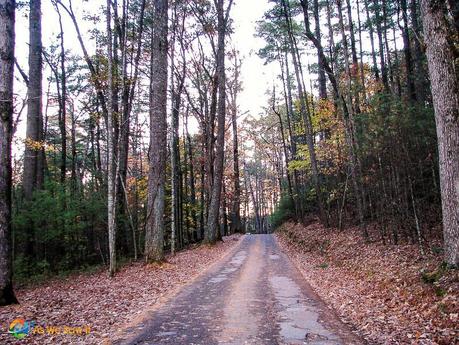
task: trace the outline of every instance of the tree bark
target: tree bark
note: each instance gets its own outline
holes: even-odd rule
[[[350,71],[351,73],[350,78],[352,78],[353,83],[359,87],[356,87],[354,92],[355,94],[354,110],[358,115],[360,112],[360,88],[358,85],[358,73],[359,67],[357,55],[355,35],[354,30],[354,26],[352,16],[352,10],[350,0],[346,0],[347,13],[348,21],[350,36],[350,41],[352,60],[352,67]]]
[[[419,0],[410,0],[410,11],[411,27],[413,34],[415,38],[413,41],[413,62],[414,78],[415,88],[417,92],[417,96],[418,100],[421,104],[424,104],[426,100],[430,100],[430,96],[429,83],[427,79],[427,73],[424,62],[424,58],[425,54],[424,49],[422,46],[421,38],[422,30],[419,18],[420,18],[419,10],[418,6],[419,4]]]
[[[379,71],[377,63],[375,48],[374,35],[374,30],[372,22],[369,11],[368,0],[362,0],[364,1],[364,5],[366,16],[367,24],[369,28],[369,32],[371,47],[371,52],[373,67],[373,71],[375,75],[375,78],[378,82],[380,78],[379,75]]]
[[[207,225],[205,235],[205,242],[210,243],[215,243],[217,235],[220,203],[221,197],[223,178],[224,152],[225,140],[224,136],[225,132],[226,108],[226,84],[225,61],[225,42],[229,13],[234,0],[230,0],[226,11],[224,8],[224,0],[215,0],[214,2],[217,10],[218,30],[217,68],[218,90],[217,130],[216,149],[214,165],[214,173],[207,221]]]
[[[41,27],[41,0],[30,0],[29,28],[29,72],[28,95],[28,108],[27,117],[26,140],[24,156],[24,166],[23,183],[24,193],[26,200],[30,200],[34,191],[40,184],[38,180],[39,174],[38,169],[43,166],[39,162],[41,150],[42,128],[43,118],[42,109],[42,50]]]
[[[163,260],[164,256],[163,250],[164,232],[165,185],[167,146],[167,107],[168,41],[167,37],[168,33],[168,0],[155,0],[153,6],[153,23],[151,43],[150,103],[150,136],[149,159],[148,200],[147,225],[145,239],[145,258],[147,262]]]
[[[400,0],[400,7],[402,12],[403,24],[402,31],[402,35],[404,46],[404,51],[406,74],[406,85],[408,96],[411,101],[416,101],[417,98],[415,86],[412,74],[413,74],[413,67],[411,47],[409,31],[407,7],[407,0]]]
[[[65,58],[64,33],[61,13],[57,4],[55,4],[55,8],[59,18],[60,38],[60,66],[61,70],[60,83],[58,81],[58,88],[60,86],[60,96],[58,89],[59,107],[59,126],[61,134],[61,145],[60,180],[63,185],[65,183],[66,175],[67,144],[66,127],[66,112],[67,90],[66,81]]]
[[[185,132],[186,140],[185,149],[188,153],[189,165],[189,177],[190,199],[190,203],[191,213],[193,232],[194,234],[193,239],[196,241],[201,239],[200,233],[198,230],[198,225],[197,218],[198,220],[197,207],[196,191],[195,178],[195,173],[193,149],[191,139],[188,128],[188,108],[185,114]]]
[[[322,100],[327,98],[326,77],[324,67],[324,63],[322,58],[320,54],[318,54],[318,76],[319,92],[319,96]],[[314,12],[315,26],[315,35],[318,41],[321,42],[320,16],[319,5],[318,0],[314,0],[313,8]]]
[[[421,6],[427,58],[430,78],[437,130],[440,170],[440,184],[442,200],[443,225],[445,260],[450,265],[459,266],[459,261],[459,95],[459,85],[455,68],[453,49],[450,36],[452,29],[445,16],[446,10],[444,1],[422,0]]]
[[[365,74],[363,57],[364,53],[363,50],[362,29],[360,13],[360,5],[359,0],[356,0],[357,12],[358,27],[359,41],[359,51],[360,59],[359,70],[361,86],[363,97],[364,102],[367,103],[367,96],[365,80]]]
[[[109,248],[109,275],[112,276],[116,273],[116,175],[117,165],[115,159],[114,117],[113,102],[113,62],[111,18],[111,1],[107,0],[106,6],[107,36],[108,66],[108,84],[107,111],[107,149],[108,153],[107,162],[107,194],[108,224]]]
[[[389,89],[388,76],[385,58],[384,55],[384,43],[383,36],[382,19],[380,13],[381,8],[378,0],[374,0],[373,2],[376,19],[376,27],[378,39],[379,49],[379,54],[381,70],[382,80],[385,89],[388,93]]]
[[[13,290],[12,277],[12,249],[11,216],[12,171],[11,155],[12,143],[13,107],[13,89],[14,67],[14,47],[15,35],[14,31],[15,15],[15,0],[0,0],[0,306],[18,303]]]
[[[32,198],[34,191],[42,186],[43,172],[38,171],[43,168],[43,163],[41,162],[43,150],[42,146],[43,124],[42,101],[42,52],[41,25],[41,0],[30,0],[29,28],[29,65],[28,100],[28,104],[25,147],[24,154],[23,187],[25,199],[29,202]],[[34,243],[34,226],[32,221],[27,229],[25,245],[25,254],[28,259],[32,259],[36,250]]]
[[[240,187],[239,155],[239,142],[238,133],[237,114],[238,110],[237,101],[237,96],[240,87],[239,76],[241,63],[238,59],[236,52],[234,57],[235,61],[234,66],[235,72],[233,89],[231,93],[232,98],[231,101],[231,111],[232,119],[231,117],[233,140],[233,182],[234,194],[232,204],[231,217],[230,230],[231,234],[238,232],[242,232],[241,226],[240,211],[241,185]]]

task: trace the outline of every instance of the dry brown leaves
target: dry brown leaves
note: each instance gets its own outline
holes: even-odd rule
[[[421,278],[421,271],[431,272],[436,270],[441,262],[441,256],[429,252],[422,258],[418,245],[386,245],[375,243],[365,243],[355,227],[341,232],[335,229],[326,229],[316,223],[306,227],[288,222],[281,229],[278,236],[280,244],[298,266],[306,279],[317,293],[335,310],[344,321],[355,328],[372,344],[437,344],[444,345],[459,344],[459,279],[457,270],[448,270],[436,284],[425,283]]]
[[[180,252],[174,256],[168,256],[165,263],[161,265],[148,265],[141,263],[134,263],[124,267],[111,280],[105,271],[93,274],[74,275],[66,279],[52,281],[42,285],[18,290],[17,295],[21,305],[0,307],[0,321],[1,327],[0,344],[100,344],[106,339],[110,338],[126,324],[137,318],[146,311],[152,309],[172,295],[181,286],[193,280],[238,243],[236,234],[213,246],[201,246]],[[81,336],[60,334],[54,336],[33,334],[22,340],[17,340],[7,333],[9,324],[17,318],[35,321],[36,325],[69,327],[90,326],[90,334]]]

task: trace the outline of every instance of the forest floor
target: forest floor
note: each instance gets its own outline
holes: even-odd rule
[[[0,344],[109,344],[114,335],[120,332],[126,324],[135,323],[137,319],[141,319],[143,314],[156,308],[176,294],[184,285],[194,280],[229,252],[238,243],[239,235],[233,235],[211,247],[203,245],[179,252],[174,256],[167,256],[165,263],[148,265],[139,262],[126,265],[111,280],[105,270],[96,273],[74,275],[64,279],[57,279],[35,286],[20,288],[15,292],[21,304],[0,308],[0,323],[1,327]],[[29,334],[25,339],[19,340],[7,333],[9,324],[18,317],[35,323],[35,334]],[[47,333],[54,331],[61,333],[52,335]],[[63,333],[80,332],[81,335]],[[41,329],[45,332],[42,335],[38,334]]]
[[[364,242],[357,228],[350,228],[340,232],[336,229],[325,229],[322,225],[314,223],[306,227],[298,224],[286,223],[280,228],[277,236],[282,248],[293,260],[315,292],[330,306],[334,309],[344,322],[357,329],[362,336],[371,344],[439,344],[444,345],[459,344],[459,271],[440,268],[442,260],[441,255],[428,250],[422,257],[418,245],[384,245],[379,242]],[[378,236],[370,232],[370,239]]]

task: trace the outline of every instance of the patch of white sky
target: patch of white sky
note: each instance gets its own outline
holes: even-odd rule
[[[267,89],[271,88],[279,73],[278,65],[272,64],[264,65],[264,60],[257,55],[258,51],[266,45],[262,38],[256,37],[256,22],[262,19],[264,13],[273,6],[266,0],[255,0],[251,1],[243,0],[236,0],[232,13],[232,17],[234,21],[234,33],[232,36],[232,44],[240,53],[243,60],[241,71],[242,83],[243,90],[239,96],[239,108],[242,113],[249,112],[247,114],[255,117],[262,113],[264,108],[267,104],[267,97],[266,93]]]

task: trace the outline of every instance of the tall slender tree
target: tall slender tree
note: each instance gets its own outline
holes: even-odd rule
[[[164,233],[165,185],[167,146],[167,95],[168,73],[168,0],[154,0],[153,7],[153,22],[151,42],[150,92],[150,137],[149,160],[148,195],[148,205],[147,222],[145,240],[145,258],[147,262],[152,261],[160,261],[164,258],[163,247]]]
[[[63,27],[62,18],[58,5],[54,3],[59,18],[60,38],[60,66],[61,70],[60,83],[61,91],[60,89],[59,112],[59,125],[61,133],[61,183],[65,182],[66,175],[67,145],[66,129],[67,99],[67,83],[65,63],[65,58],[64,31]],[[76,183],[72,180],[72,184]]]
[[[42,73],[43,61],[42,57],[43,51],[42,46],[41,13],[41,0],[30,0],[29,29],[29,71],[28,94],[28,104],[27,119],[26,136],[24,158],[24,165],[23,184],[25,199],[30,200],[35,189],[42,184],[43,174],[43,163],[41,162],[43,122],[42,105]]]
[[[0,306],[16,303],[18,303],[13,290],[12,277],[12,258],[11,235],[11,207],[12,175],[11,154],[13,115],[13,89],[14,67],[14,50],[15,34],[14,30],[15,16],[15,0],[0,0]]]
[[[384,51],[384,45],[383,32],[384,30],[383,25],[382,10],[379,0],[373,0],[373,10],[375,14],[376,30],[378,38],[379,52],[379,56],[381,69],[382,81],[386,92],[389,92],[389,88],[388,75],[387,66]]]
[[[237,116],[238,118],[238,109],[237,96],[241,89],[240,76],[240,71],[242,63],[235,48],[233,52],[234,63],[233,64],[234,74],[232,82],[232,87],[229,91],[230,99],[231,119],[233,139],[233,198],[231,212],[230,233],[241,232],[241,217],[240,213],[241,209],[240,204],[241,198],[241,194],[239,160],[239,148],[238,125]]]
[[[217,134],[215,152],[214,169],[214,173],[208,213],[205,241],[209,243],[215,242],[217,238],[217,234],[219,230],[219,213],[222,190],[224,161],[225,133],[226,111],[226,83],[225,60],[225,41],[227,33],[230,10],[234,0],[229,0],[226,10],[224,6],[224,0],[213,0],[217,11],[217,28],[218,34],[217,57],[217,74],[216,72],[218,87],[217,122]]]
[[[326,78],[324,67],[324,63],[322,59],[323,58],[320,54],[316,54],[318,55],[318,73],[319,95],[320,99],[327,99]],[[313,5],[313,9],[315,24],[315,35],[318,41],[321,42],[321,32],[320,15],[319,0],[314,0]]]
[[[114,81],[112,35],[111,23],[112,19],[111,8],[111,1],[107,0],[106,10],[107,32],[108,74],[107,121],[107,149],[108,153],[107,158],[107,193],[108,220],[109,254],[110,263],[109,272],[110,276],[114,276],[116,269],[116,187],[117,167],[115,153],[116,140],[114,134],[114,118],[115,114],[113,104],[113,85]]]
[[[409,26],[408,17],[407,4],[407,0],[400,0],[400,7],[402,14],[403,22],[403,26],[401,27],[404,47],[404,51],[406,74],[406,85],[409,97],[412,101],[416,101],[417,98],[416,93],[415,86],[412,74],[413,72],[412,51],[411,47]]]

